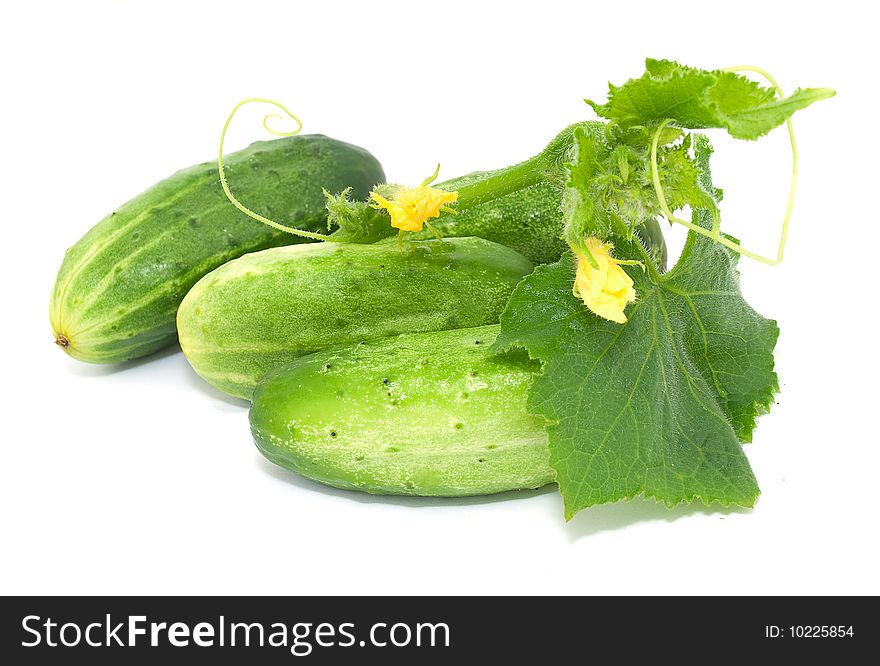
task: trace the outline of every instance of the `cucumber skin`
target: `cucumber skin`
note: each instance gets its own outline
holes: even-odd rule
[[[93,363],[114,363],[144,356],[176,342],[175,316],[180,301],[197,280],[221,264],[249,252],[306,240],[277,230],[249,218],[233,207],[222,192],[215,162],[207,162],[175,173],[117,209],[94,227],[67,251],[56,279],[50,306],[50,318],[56,341],[72,357]],[[384,180],[383,169],[373,156],[364,149],[320,135],[305,135],[256,143],[224,158],[228,181],[245,204],[280,222],[319,232],[326,223],[322,187],[334,192],[352,185],[355,196],[366,196],[373,185]]]
[[[549,183],[539,183],[462,211],[454,215],[448,214],[430,222],[442,237],[478,236],[507,246],[518,251],[536,264],[550,263],[558,260],[568,246],[561,237],[563,221],[560,205],[562,194],[559,188]],[[488,172],[477,172],[442,184],[443,188],[454,191],[467,182],[482,177]],[[427,229],[412,236],[417,239],[431,238],[431,234]]]
[[[470,327],[497,322],[516,283],[532,270],[532,264],[516,251],[480,238],[459,238],[408,242],[403,250],[396,244],[347,244],[330,242],[278,248],[247,255],[218,268],[197,283],[182,302],[178,314],[178,332],[183,352],[198,374],[225,393],[249,400],[256,384],[267,372],[306,354],[331,347],[410,332]]]
[[[311,354],[271,373],[257,387],[250,412],[251,431],[258,449],[269,461],[324,484],[376,494],[435,496],[470,496],[543,486],[556,480],[549,463],[545,420],[527,413],[527,392],[540,364],[529,360],[524,352],[495,355],[488,349],[501,329],[497,324],[476,328],[403,335]]]
[[[442,237],[478,236],[513,248],[536,264],[553,263],[569,248],[563,239],[564,219],[561,206],[564,182],[548,174],[559,173],[561,166],[570,161],[574,132],[579,128],[594,136],[604,136],[606,126],[603,122],[585,121],[569,126],[556,135],[539,156],[550,166],[546,180],[461,211],[456,214],[445,214],[430,223]],[[657,220],[648,219],[638,231],[646,247],[657,259],[661,270],[665,270],[667,251],[664,239]],[[503,170],[475,172],[440,183],[436,186],[449,191],[456,191],[469,184],[497,174]],[[431,238],[430,231],[426,229],[410,237],[415,238]]]
[[[536,264],[551,263],[558,260],[569,247],[562,237],[564,224],[561,209],[562,192],[557,186],[549,182],[544,182],[516,191],[493,200],[461,211],[457,214],[445,214],[430,223],[442,237],[478,236],[515,249]],[[645,246],[654,255],[661,270],[666,270],[667,248],[657,220],[649,219],[637,231]],[[441,184],[445,188],[453,191],[466,182],[478,179],[492,172],[478,172]],[[428,229],[407,236],[414,239],[424,239],[433,237]],[[379,242],[392,242],[394,239],[385,239]]]

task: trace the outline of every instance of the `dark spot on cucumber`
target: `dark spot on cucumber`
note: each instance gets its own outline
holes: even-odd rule
[[[454,424],[454,428],[459,430],[462,429],[463,429],[464,425],[463,423],[459,422],[455,422]]]
[[[467,392],[463,392],[460,394],[460,398],[464,400],[468,399],[469,396]]]
[[[385,451],[387,453],[395,453],[400,451],[399,447],[394,446],[390,446],[392,447],[388,447]]]
[[[390,383],[390,379],[388,378],[383,378],[382,382],[384,385],[388,385]]]
[[[494,444],[490,444],[485,447],[486,450],[493,450],[498,448],[498,446]]]
[[[472,370],[468,372],[468,377],[473,378],[477,377],[477,372]]]
[[[331,430],[329,433],[330,437],[333,438],[337,437],[337,433],[335,430]]]
[[[475,343],[476,345],[480,345],[481,343],[481,341],[480,340],[476,340]]]
[[[484,458],[480,458],[476,461],[480,463],[486,462]]]
[[[364,460],[365,458],[365,456],[361,454],[355,456],[354,460],[359,462]]]
[[[197,217],[193,216],[194,217],[190,217],[188,221],[190,226],[193,228],[197,228],[199,225],[199,221]]]
[[[405,483],[405,487],[411,490],[415,488],[414,484],[411,480],[407,480]]]
[[[327,364],[324,364],[323,368],[326,372],[326,370],[330,370],[332,366],[330,363],[325,363]]]

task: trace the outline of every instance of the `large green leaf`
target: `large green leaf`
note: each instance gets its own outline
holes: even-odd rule
[[[739,290],[735,254],[714,242],[692,233],[675,268],[663,276],[650,264],[645,272],[633,265],[626,268],[634,281],[639,300],[627,309],[628,323],[621,325],[599,318],[571,293],[576,264],[570,254],[556,264],[540,267],[517,287],[502,318],[502,329],[496,347],[522,346],[543,363],[543,372],[535,381],[530,395],[529,410],[548,419],[550,456],[565,503],[567,518],[587,506],[645,495],[670,504],[694,500],[751,506],[760,492],[740,443],[750,440],[756,416],[770,407],[777,384],[772,353],[778,332],[775,322],[759,316],[744,300]],[[706,162],[710,148],[701,137],[697,142],[697,164],[701,164],[701,192],[713,192]],[[616,239],[616,255],[651,262],[636,240]],[[711,225],[711,211],[698,207],[693,218],[703,226]]]
[[[776,97],[773,89],[764,87],[741,75],[719,70],[709,71],[681,65],[672,61],[647,59],[645,74],[620,86],[610,85],[608,102],[601,105],[589,102],[600,116],[624,125],[648,125],[670,119],[679,126],[693,129],[710,128],[724,128],[737,139],[757,139],[782,123],[796,111],[805,108],[814,102],[831,97],[836,93],[828,88],[798,89],[788,97],[781,99]]]

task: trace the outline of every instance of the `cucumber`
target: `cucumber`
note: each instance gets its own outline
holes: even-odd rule
[[[276,248],[244,256],[213,271],[197,283],[182,302],[177,316],[181,348],[196,372],[220,390],[237,397],[249,398],[258,381],[269,371],[303,355],[333,346],[404,333],[470,327],[497,322],[516,283],[532,270],[532,263],[515,251],[483,239],[473,237],[409,242],[402,246],[382,243],[362,245],[331,242]]]
[[[478,171],[433,185],[442,190],[457,192],[459,196],[453,212],[430,220],[432,228],[442,237],[477,236],[514,248],[536,264],[555,262],[567,250],[562,209],[563,190],[568,180],[566,164],[571,162],[575,134],[581,130],[596,138],[604,137],[607,127],[603,122],[585,121],[567,127],[554,138],[541,153],[518,164],[489,171]],[[333,234],[339,241],[362,243],[389,242],[398,231],[391,226],[387,211],[375,209],[367,203],[341,197],[328,203],[329,216],[339,227]],[[636,232],[661,269],[665,269],[666,247],[658,222],[650,217],[640,224]],[[429,228],[407,235],[412,239],[425,239],[435,236]]]
[[[456,215],[448,214],[432,221],[432,225],[442,237],[477,236],[499,243],[516,250],[536,264],[549,263],[557,260],[568,246],[561,237],[563,223],[560,205],[562,194],[558,188],[548,183],[539,183],[463,210]],[[443,183],[444,188],[454,191],[466,184],[485,177],[488,172],[479,172]],[[412,235],[416,239],[430,238],[431,234],[427,229]]]
[[[501,327],[494,326],[402,335],[309,355],[269,374],[256,388],[250,413],[251,430],[258,449],[270,461],[327,485],[379,494],[438,496],[478,495],[543,486],[556,479],[549,461],[544,419],[526,413],[527,391],[540,365],[521,351],[497,356],[488,350]]]
[[[536,264],[553,263],[569,248],[562,238],[563,220],[561,209],[562,194],[559,188],[548,182],[533,185],[461,211],[456,215],[448,214],[432,221],[433,228],[443,237],[478,236],[507,246],[518,251]],[[665,243],[658,221],[649,218],[637,231],[648,250],[653,253],[661,270],[665,269],[667,252]],[[490,172],[477,172],[442,184],[445,189],[456,190],[467,183],[483,178]],[[407,236],[414,239],[424,239],[433,237],[428,229]],[[381,242],[390,242],[394,239],[386,239]]]
[[[51,294],[50,317],[56,343],[74,358],[95,363],[114,363],[148,355],[176,341],[175,315],[180,302],[194,282],[216,267],[247,252],[300,242],[304,239],[275,230],[247,217],[230,204],[220,186],[216,162],[208,162],[178,172],[125,204],[94,227],[66,253]],[[320,135],[304,135],[257,143],[225,158],[228,178],[246,203],[258,206],[258,211],[307,230],[320,231],[326,221],[322,188],[335,191],[351,185],[356,196],[366,197],[371,187],[385,178],[381,167],[372,155],[361,148]]]

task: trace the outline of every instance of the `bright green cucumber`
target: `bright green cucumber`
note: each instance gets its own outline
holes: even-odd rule
[[[221,189],[215,161],[182,170],[128,202],[98,224],[67,251],[52,292],[50,316],[56,342],[71,356],[88,362],[113,363],[144,356],[175,342],[175,315],[180,301],[197,280],[218,266],[245,253],[304,240],[254,221],[232,206]],[[366,197],[371,187],[385,178],[381,166],[366,150],[320,135],[305,135],[257,143],[224,159],[228,178],[245,203],[283,223],[318,232],[326,222],[322,187],[334,192],[351,185],[356,196]]]
[[[556,478],[549,464],[545,420],[527,413],[527,391],[540,364],[529,360],[524,352],[496,355],[487,350],[497,336],[499,325],[475,328],[403,335],[311,354],[269,374],[255,391],[250,414],[251,429],[258,449],[272,462],[327,485],[379,494],[439,496],[478,495],[543,486]]]
[[[324,348],[409,332],[471,327],[497,322],[513,288],[533,265],[516,251],[480,238],[456,238],[443,241],[413,241],[402,246],[381,243],[364,245],[329,242],[272,249],[244,256],[219,268],[200,280],[183,300],[178,313],[178,328],[181,347],[196,372],[213,385],[232,396],[249,398],[257,382],[269,371],[301,356]]]

